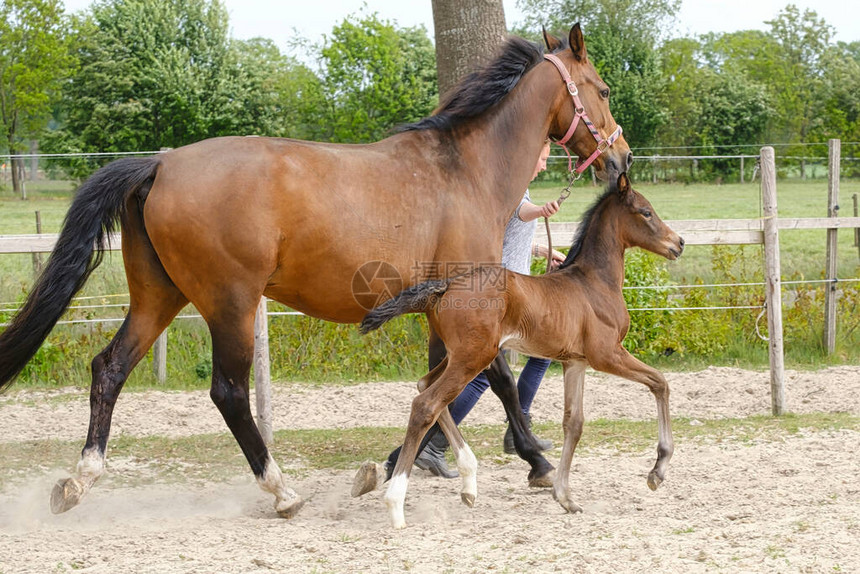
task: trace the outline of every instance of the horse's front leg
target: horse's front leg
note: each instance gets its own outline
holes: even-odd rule
[[[569,484],[570,469],[575,449],[582,435],[584,419],[583,403],[585,371],[587,363],[583,361],[574,361],[564,364],[564,412],[563,421],[564,441],[561,458],[553,486],[553,496],[568,513],[582,512],[582,508],[574,500],[570,491]]]
[[[530,487],[547,487],[552,486],[554,468],[541,453],[533,435],[529,430],[520,404],[516,381],[510,367],[500,351],[486,372],[492,390],[502,402],[512,429],[515,447],[519,456],[530,464],[531,470],[528,477]]]
[[[595,369],[626,378],[646,385],[655,397],[657,404],[658,428],[658,450],[657,459],[654,467],[647,477],[647,484],[651,490],[656,490],[664,480],[669,462],[673,454],[674,447],[669,410],[669,386],[662,373],[638,360],[619,344],[614,353],[610,354],[609,360],[599,365],[591,364]]]
[[[465,440],[447,408],[443,408],[438,420],[439,425],[452,448],[455,457],[458,470],[462,479],[461,499],[463,503],[472,508],[477,494],[477,459]]]

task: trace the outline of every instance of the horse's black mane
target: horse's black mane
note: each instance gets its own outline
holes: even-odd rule
[[[451,90],[446,99],[432,115],[417,122],[401,126],[397,131],[407,131],[432,129],[449,130],[468,120],[481,114],[504,98],[518,83],[525,73],[542,61],[544,52],[540,45],[517,37],[512,37],[507,40],[498,56],[486,66],[470,74]],[[566,41],[556,52],[568,47]]]
[[[581,251],[585,237],[586,232],[592,223],[592,220],[600,205],[611,195],[616,194],[618,189],[617,182],[613,182],[608,185],[606,189],[585,212],[577,229],[573,242],[565,260],[557,269],[559,270],[571,266]]]

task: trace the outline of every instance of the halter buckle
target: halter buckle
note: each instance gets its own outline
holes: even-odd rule
[[[570,95],[575,97],[578,96],[578,89],[574,81],[570,79],[566,84],[568,91]]]

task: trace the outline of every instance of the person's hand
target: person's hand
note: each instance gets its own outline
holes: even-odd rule
[[[540,209],[540,216],[543,217],[548,218],[558,212],[560,208],[558,201],[550,201],[543,205]]]
[[[549,263],[553,269],[557,268],[563,263],[566,258],[565,254],[564,254],[554,249],[553,248],[552,253],[551,261]]]

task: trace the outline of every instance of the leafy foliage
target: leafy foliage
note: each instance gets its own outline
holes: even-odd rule
[[[326,102],[318,128],[317,139],[341,142],[365,142],[376,141],[388,135],[391,128],[397,125],[417,121],[431,112],[438,98],[436,87],[435,52],[424,27],[400,29],[372,14],[361,19],[350,16],[334,28],[321,50],[323,73],[322,88]]]

